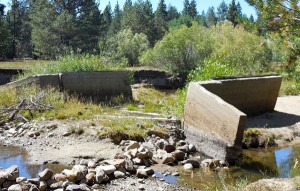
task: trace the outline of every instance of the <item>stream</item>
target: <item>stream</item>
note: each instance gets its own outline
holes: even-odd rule
[[[281,177],[282,178],[294,177],[300,174],[300,165],[298,162],[300,159],[300,145],[296,145],[284,148],[262,149],[255,149],[243,150],[243,156],[236,166],[232,166],[226,171],[212,171],[201,169],[196,169],[190,172],[185,171],[179,168],[180,173],[180,177],[166,176],[163,175],[159,172],[155,172],[156,176],[163,179],[167,182],[177,185],[188,185],[195,188],[201,189],[210,184],[220,184],[224,183],[231,184],[236,184],[237,181],[247,180],[248,183],[256,181],[263,178]],[[69,167],[63,165],[57,164],[33,165],[27,163],[29,155],[27,152],[17,147],[11,146],[4,146],[0,145],[0,167],[5,169],[13,165],[18,165],[20,172],[20,176],[29,178],[34,177],[45,168],[49,168],[57,173]]]

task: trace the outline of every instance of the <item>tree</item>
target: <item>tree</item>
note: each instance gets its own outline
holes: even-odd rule
[[[121,31],[116,35],[111,37],[110,37],[108,45],[108,54],[109,54],[116,57],[116,58],[120,60],[123,58],[127,59],[127,61],[130,66],[134,66],[139,65],[139,56],[141,56],[142,52],[143,52],[148,49],[149,44],[146,35],[141,33],[135,33],[135,34],[129,29],[125,29]]]
[[[189,9],[190,5],[189,0],[184,0],[183,9],[182,14],[185,15],[189,15]]]
[[[214,9],[214,7],[210,7],[207,12],[206,16],[206,20],[208,27],[215,26],[217,23],[217,19]]]
[[[75,37],[75,44],[74,49],[79,52],[82,53],[95,53],[98,47],[98,42],[100,30],[100,11],[98,10],[98,6],[94,0],[83,0],[85,1],[81,1],[79,5],[80,7],[79,15],[77,19],[76,25],[76,29],[77,33]]]
[[[228,12],[228,7],[226,3],[223,1],[225,0],[223,0],[217,9],[217,13],[218,21],[222,22],[226,20]]]
[[[239,22],[239,18],[240,18],[242,13],[241,12],[241,7],[239,3],[237,4],[236,5],[235,0],[232,0],[232,1],[229,5],[227,16],[227,19],[232,22],[235,27]]]
[[[111,36],[118,33],[121,29],[121,22],[122,18],[122,14],[118,1],[116,5],[117,6],[115,6],[113,14],[113,18],[109,29],[108,36]]]
[[[179,14],[175,6],[169,6],[167,12],[167,22],[171,21],[171,20],[179,18],[180,15]]]
[[[11,50],[10,52],[11,41],[11,37],[9,27],[6,18],[4,14],[4,10],[5,6],[2,4],[0,4],[0,60],[3,60],[10,56]]]
[[[257,9],[258,13],[257,23],[259,24],[259,29],[261,33],[265,31],[279,36],[282,40],[283,44],[287,50],[286,57],[286,66],[289,67],[296,61],[300,52],[300,45],[299,41],[300,31],[299,32],[300,24],[300,9],[299,0],[275,0],[271,1],[253,0],[247,0],[248,3],[253,6]]]
[[[106,49],[106,45],[107,35],[108,31],[109,31],[112,20],[112,14],[110,2],[109,3],[105,8],[102,14],[101,15],[100,35],[99,45],[100,51],[104,51]]]
[[[162,38],[167,31],[168,30],[167,25],[167,14],[166,5],[164,1],[165,0],[160,0],[159,4],[158,5],[157,10],[155,12],[154,20],[154,24],[156,32],[155,39],[158,40]]]
[[[13,37],[12,50],[12,57],[17,58],[27,57],[31,57],[32,55],[31,33],[31,28],[29,22],[30,22],[29,15],[29,6],[27,2],[25,1],[21,1],[13,0],[12,3],[11,9],[7,14],[8,23]]]
[[[196,18],[198,14],[197,9],[196,1],[195,0],[191,0],[190,4],[189,5],[188,11],[188,15],[192,17],[192,18]]]

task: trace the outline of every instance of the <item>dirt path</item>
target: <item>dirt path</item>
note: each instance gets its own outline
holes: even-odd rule
[[[270,112],[262,114],[258,116],[248,117],[246,127],[251,127],[259,128],[260,132],[268,135],[272,134],[275,136],[276,142],[278,146],[283,146],[292,143],[292,144],[300,142],[300,96],[288,96],[284,97],[278,97],[274,112]]]

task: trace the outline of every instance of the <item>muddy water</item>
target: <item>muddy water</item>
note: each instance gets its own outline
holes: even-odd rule
[[[292,177],[300,175],[300,145],[290,147],[273,149],[266,149],[244,150],[242,159],[238,161],[236,166],[232,166],[229,170],[216,171],[212,171],[200,169],[188,172],[180,170],[180,177],[168,176],[164,176],[159,172],[155,172],[156,176],[161,179],[165,179],[166,182],[177,185],[188,185],[200,189],[204,189],[209,187],[224,188],[224,185],[228,184],[235,185],[244,181],[248,183],[264,178],[279,177]],[[0,167],[7,168],[13,165],[19,166],[20,172],[20,176],[29,177],[36,177],[38,173],[45,168],[49,168],[56,172],[60,172],[64,169],[69,167],[61,165],[48,164],[44,165],[34,165],[28,164],[29,155],[26,151],[22,150],[17,147],[7,146],[0,146]],[[178,168],[182,170],[182,167]]]
[[[0,145],[0,167],[4,168],[5,169],[13,165],[17,165],[19,167],[20,175],[20,176],[24,177],[31,178],[37,177],[37,174],[46,168],[49,168],[55,172],[60,172],[64,169],[66,168],[70,168],[70,167],[62,165],[57,164],[53,164],[37,165],[28,164],[29,158],[29,154],[25,151],[21,149],[18,147],[10,146],[6,146]]]

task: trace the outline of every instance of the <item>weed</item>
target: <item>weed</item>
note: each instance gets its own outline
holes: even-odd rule
[[[257,148],[259,145],[259,137],[262,133],[257,129],[253,128],[249,128],[244,131],[242,143],[243,143],[243,147],[248,148]]]
[[[74,127],[76,126],[72,126],[68,127],[68,132],[74,134],[80,135],[84,133],[84,128],[82,126],[78,127],[80,126]]]

